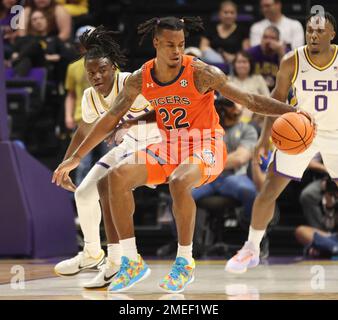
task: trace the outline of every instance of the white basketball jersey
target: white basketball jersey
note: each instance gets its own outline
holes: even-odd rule
[[[338,46],[335,45],[335,50],[334,55],[330,62],[325,67],[318,67],[310,59],[306,45],[295,50],[296,67],[293,79],[293,85],[298,107],[314,115],[317,125],[318,130],[326,130],[324,131],[338,130],[338,60],[337,58]]]
[[[108,110],[112,104],[116,97],[122,89],[130,73],[126,72],[116,72],[115,78],[114,85],[110,93],[107,97],[103,97],[102,95],[95,91],[93,87],[88,88],[84,92],[82,100],[82,117],[84,122],[90,123],[94,122],[98,117],[102,117]],[[142,95],[138,95],[128,112],[124,115],[123,119],[125,120],[135,118],[153,109],[150,104]]]

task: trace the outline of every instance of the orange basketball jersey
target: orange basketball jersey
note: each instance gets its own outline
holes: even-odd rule
[[[182,129],[190,130],[197,129],[206,132],[211,132],[211,136],[215,136],[215,134],[219,133],[223,134],[223,130],[219,123],[219,118],[214,106],[214,91],[210,91],[204,94],[199,93],[194,84],[194,68],[190,65],[193,61],[194,57],[186,55],[183,55],[181,70],[175,79],[166,83],[162,83],[157,80],[154,74],[154,59],[145,63],[142,68],[143,81],[142,86],[142,94],[151,104],[155,110],[156,114],[157,125],[166,135],[169,140],[171,140],[169,134]]]

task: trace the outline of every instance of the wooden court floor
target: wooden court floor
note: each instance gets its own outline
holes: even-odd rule
[[[42,260],[0,260],[0,300],[86,300],[214,300],[294,300],[331,299],[338,300],[338,261],[327,261],[323,260],[309,261],[302,261],[290,263],[271,263],[259,266],[242,275],[235,275],[224,272],[224,261],[197,261],[196,277],[195,282],[190,285],[183,294],[167,294],[159,289],[157,283],[169,270],[172,261],[155,261],[147,260],[152,270],[150,277],[123,294],[111,294],[104,290],[84,290],[81,285],[96,274],[92,272],[82,273],[74,277],[61,278],[54,275],[53,270],[54,263]]]

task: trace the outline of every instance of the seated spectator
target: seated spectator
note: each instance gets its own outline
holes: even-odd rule
[[[235,59],[233,63],[233,76],[230,76],[230,80],[235,86],[244,90],[250,93],[256,94],[260,94],[266,96],[271,95],[264,79],[261,75],[254,75],[254,66],[252,58],[248,53],[244,51],[240,51],[235,55]],[[243,111],[243,113],[241,121],[246,122],[250,122],[252,115],[252,111],[246,108]]]
[[[88,0],[56,0],[57,3],[63,6],[70,15],[71,15],[72,19],[73,26],[73,30],[77,30],[80,26],[82,26],[93,23],[92,18],[89,13],[89,7]]]
[[[334,255],[338,255],[338,236],[332,232],[337,231],[338,223],[338,189],[335,183],[327,177],[315,181],[308,185],[301,193],[300,200],[306,219],[308,225],[297,227],[295,234],[297,241],[303,245],[306,249],[305,254],[312,256]]]
[[[45,67],[48,69],[50,78],[54,79],[55,75],[59,81],[64,80],[65,67],[70,59],[68,51],[61,40],[55,36],[48,36],[48,24],[47,17],[43,11],[37,10],[31,12],[28,23],[27,36],[17,37],[13,45],[12,64],[17,74],[24,77],[32,67]]]
[[[252,206],[256,195],[256,189],[253,182],[247,175],[248,164],[251,159],[254,147],[257,141],[257,135],[256,131],[251,125],[239,122],[242,115],[243,107],[228,100],[221,97],[216,103],[221,119],[221,124],[226,132],[225,137],[225,141],[228,153],[225,169],[215,181],[192,190],[192,197],[196,200],[213,195],[229,196],[238,201],[244,206],[245,216],[250,220]]]
[[[72,23],[70,14],[66,10],[62,5],[56,4],[55,0],[28,0],[28,4],[25,8],[25,16],[26,28],[20,31],[20,36],[26,35],[30,16],[32,11],[39,10],[43,11],[47,18],[48,22],[48,26],[47,35],[55,35],[62,41],[66,41],[70,39],[72,28]]]
[[[85,89],[89,87],[89,84],[86,76],[84,64],[84,57],[70,64],[67,69],[65,84],[65,88],[67,91],[65,102],[65,127],[69,130],[74,130],[79,122],[82,120],[82,114],[81,105],[82,95]],[[78,29],[74,41],[77,47],[78,52],[82,55],[84,50],[79,41],[80,37],[86,30],[91,30],[95,28],[91,26],[85,26]]]
[[[15,14],[10,12],[12,7],[18,4],[20,2],[17,0],[1,0],[0,3],[0,25],[3,37],[4,43],[4,54],[5,60],[9,59],[12,53],[12,45],[17,35],[17,31],[12,29],[11,25],[11,21]]]
[[[237,52],[243,49],[248,49],[248,34],[241,26],[236,23],[237,17],[237,5],[231,1],[225,1],[221,3],[219,13],[219,23],[208,31],[201,39],[200,48],[203,53],[203,60],[209,63],[232,63]]]
[[[271,25],[276,27],[280,31],[281,39],[289,48],[294,49],[303,45],[304,45],[304,30],[300,22],[296,20],[288,18],[282,14],[282,0],[261,0],[260,3],[261,10],[265,19],[262,20],[253,24],[250,30],[250,46],[256,46],[260,44],[262,39],[263,34],[267,27]]]
[[[265,29],[262,37],[261,44],[251,48],[247,51],[252,56],[254,64],[254,73],[262,75],[265,80],[268,87],[270,91],[275,87],[276,77],[279,67],[280,62],[282,58],[289,50],[285,46],[280,40],[280,33],[278,29],[274,26],[270,26]]]
[[[56,0],[57,3],[63,6],[72,17],[75,17],[88,14],[89,9],[88,8],[88,0]]]

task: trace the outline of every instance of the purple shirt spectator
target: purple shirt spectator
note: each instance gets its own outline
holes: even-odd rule
[[[255,46],[247,50],[252,57],[254,64],[254,73],[262,75],[265,80],[268,87],[271,92],[274,87],[276,80],[276,76],[278,71],[280,62],[285,53],[291,50],[287,47],[279,40],[279,32],[277,28],[273,26],[269,26],[264,32],[262,40],[260,45]]]

